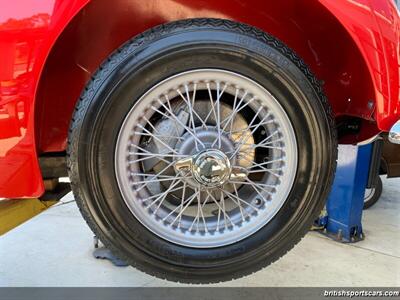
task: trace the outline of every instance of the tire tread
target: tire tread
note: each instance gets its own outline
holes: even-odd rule
[[[134,267],[148,274],[164,279],[184,283],[213,283],[222,282],[222,279],[209,278],[202,280],[188,278],[176,277],[159,272],[153,268],[148,268],[135,262],[109,243],[90,215],[89,210],[79,187],[79,169],[76,159],[81,126],[87,110],[96,92],[111,73],[133,52],[138,48],[162,35],[174,33],[175,31],[184,29],[189,30],[201,27],[209,29],[222,29],[237,32],[248,35],[276,49],[299,68],[312,86],[324,108],[331,135],[332,155],[333,159],[328,183],[326,183],[325,196],[329,193],[333,182],[337,158],[337,134],[332,109],[323,90],[322,83],[316,77],[305,63],[297,54],[278,39],[255,27],[245,24],[221,19],[202,18],[181,20],[157,26],[148,30],[129,40],[116,50],[100,65],[98,69],[91,77],[77,102],[70,124],[67,146],[67,165],[73,193],[80,211],[90,228],[105,245],[116,255]],[[264,265],[253,269],[247,269],[240,273],[232,274],[223,280],[230,280],[253,274],[270,263],[266,261]],[[309,229],[305,228],[299,238],[286,245],[286,249],[280,256],[271,258],[274,262],[291,250],[302,238]],[[319,210],[323,210],[323,201]],[[319,216],[315,214],[315,219]]]

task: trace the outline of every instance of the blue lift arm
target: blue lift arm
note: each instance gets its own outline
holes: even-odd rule
[[[316,225],[322,233],[338,241],[345,242],[356,242],[364,238],[361,221],[364,203],[364,196],[368,181],[372,159],[373,147],[373,143],[361,146],[345,145],[339,145],[337,170],[331,192],[328,198],[325,211],[316,222]]]

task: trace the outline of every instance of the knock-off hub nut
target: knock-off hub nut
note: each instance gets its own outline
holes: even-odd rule
[[[229,159],[222,151],[215,149],[206,149],[190,157],[179,160],[175,163],[175,169],[178,171],[190,171],[195,180],[202,186],[210,188],[223,185],[228,179],[239,180],[243,180],[247,178],[247,174],[243,168],[237,167],[231,167]]]

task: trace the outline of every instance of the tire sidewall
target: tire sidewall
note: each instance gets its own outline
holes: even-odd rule
[[[324,183],[329,182],[332,166],[326,163],[333,160],[331,135],[325,113],[316,93],[304,75],[292,61],[273,48],[253,37],[232,31],[203,29],[194,31],[178,31],[147,40],[126,51],[124,59],[103,75],[103,80],[91,94],[79,130],[78,142],[75,154],[79,168],[79,185],[85,207],[89,213],[96,231],[100,231],[105,243],[119,250],[123,257],[140,264],[186,276],[191,269],[196,270],[195,277],[210,276],[221,276],[257,265],[262,261],[273,261],[278,257],[307,231],[312,216],[316,216],[322,207],[326,190]],[[131,214],[122,197],[115,178],[114,159],[115,146],[119,129],[126,115],[140,96],[155,84],[172,75],[200,67],[205,68],[219,68],[239,73],[256,81],[272,93],[280,102],[292,123],[297,139],[299,158],[297,175],[288,199],[274,218],[265,226],[253,235],[235,244],[211,249],[197,249],[180,246],[164,240],[150,232]],[[170,62],[176,62],[174,67]]]
[[[375,187],[374,188],[373,195],[366,201],[364,201],[364,209],[367,209],[373,206],[380,198],[383,190],[383,185],[382,180],[379,176]]]

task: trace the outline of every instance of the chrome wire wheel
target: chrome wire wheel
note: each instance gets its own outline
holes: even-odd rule
[[[115,151],[115,172],[121,195],[133,215],[148,229],[161,238],[180,245],[196,248],[220,247],[234,243],[252,235],[270,221],[284,204],[291,190],[296,175],[298,155],[296,137],[290,121],[281,105],[267,90],[252,80],[237,73],[218,69],[199,69],[178,74],[164,80],[147,91],[135,104],[127,115],[120,130]]]

